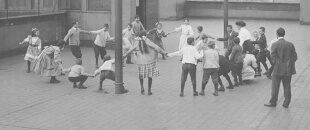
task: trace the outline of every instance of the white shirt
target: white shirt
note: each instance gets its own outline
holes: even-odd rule
[[[111,39],[109,32],[107,31],[103,31],[106,29],[105,28],[95,31],[91,31],[91,33],[96,34],[97,34],[96,38],[94,42],[95,44],[101,47],[105,47],[106,46],[106,42]]]
[[[95,70],[94,75],[96,76],[100,74],[102,70],[104,70],[113,71],[114,73],[115,67],[114,69],[115,59],[110,59],[112,60],[105,61],[101,67],[99,69]]]
[[[181,26],[175,29],[175,31],[181,31],[182,36],[183,35],[194,36],[194,32],[191,26],[189,25],[181,25]]]
[[[180,50],[176,52],[170,53],[168,55],[169,57],[178,56],[183,56],[182,58],[182,62],[183,64],[188,63],[192,64],[197,65],[197,59],[199,59],[203,57],[203,53],[201,50],[199,53],[195,46],[189,45],[184,45],[184,47]]]
[[[63,71],[68,72],[69,72],[68,77],[78,77],[82,75],[87,76],[91,76],[89,74],[85,73],[85,70],[83,66],[79,65],[75,65],[70,68],[66,70]]]
[[[115,59],[110,59],[112,60],[105,61],[101,67],[99,68],[100,72],[102,70],[107,70],[114,71],[115,70],[114,67]]]
[[[124,38],[125,38],[129,39],[133,37],[134,35],[132,28],[130,31],[128,28],[126,28],[122,31],[123,37]]]
[[[38,49],[41,50],[41,41],[39,37],[29,37],[31,38],[28,37],[23,40],[25,42],[29,42],[29,44],[34,45],[38,45]]]
[[[209,49],[211,48],[208,49],[204,51],[203,52],[203,68],[219,68],[219,52],[217,50],[213,49]]]
[[[280,39],[276,38],[272,40],[271,40],[267,46],[267,51],[268,49],[271,53],[271,47],[273,44],[274,43],[278,41]]]
[[[240,45],[242,47],[243,47],[243,43],[247,40],[251,40],[252,38],[251,34],[246,28],[242,27],[241,29],[240,27],[239,35],[238,36],[240,40],[239,46]]]

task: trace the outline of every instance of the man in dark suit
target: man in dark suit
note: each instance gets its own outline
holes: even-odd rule
[[[234,45],[233,39],[238,36],[238,32],[234,31],[232,27],[232,25],[228,25],[227,28],[227,32],[226,32],[227,34],[225,38],[219,38],[216,40],[221,41],[227,41],[228,43],[227,51],[225,52],[225,56],[228,60],[229,58],[230,53],[231,55],[232,49]]]
[[[278,99],[278,96],[280,84],[281,80],[283,85],[284,91],[284,95],[285,99],[283,105],[283,107],[288,108],[291,98],[291,79],[292,75],[296,74],[295,63],[297,59],[297,53],[296,53],[294,45],[290,42],[289,42],[284,39],[285,31],[282,27],[277,30],[278,41],[273,44],[271,48],[271,57],[273,64],[274,62],[274,67],[272,79],[272,94],[269,103],[263,105],[270,107],[275,107]]]

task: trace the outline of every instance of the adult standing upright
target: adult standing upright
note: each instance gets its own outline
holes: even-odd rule
[[[228,60],[229,58],[230,53],[231,55],[232,49],[234,45],[233,39],[238,36],[238,32],[234,31],[232,25],[228,25],[227,28],[227,34],[226,36],[228,37],[222,38],[217,38],[218,41],[226,41],[228,42],[228,46],[226,52],[225,51],[225,56]]]
[[[273,64],[274,62],[274,67],[272,81],[272,85],[271,98],[268,104],[263,104],[268,107],[275,107],[277,103],[280,84],[282,80],[282,82],[284,90],[284,95],[285,99],[283,103],[283,107],[288,108],[289,105],[291,100],[291,81],[292,75],[296,74],[295,63],[297,60],[297,54],[294,45],[290,42],[286,41],[284,38],[285,34],[285,30],[283,28],[279,28],[277,31],[278,41],[274,43],[273,44],[271,48],[271,57]]]
[[[70,40],[69,41],[69,46],[70,44],[72,54],[73,54],[77,59],[82,57],[82,54],[80,48],[80,33],[90,33],[90,32],[82,30],[79,27],[79,23],[77,22],[73,22],[72,25],[72,27],[68,32],[64,39],[64,41]]]

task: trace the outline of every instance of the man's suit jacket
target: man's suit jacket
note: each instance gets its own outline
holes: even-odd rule
[[[227,36],[228,37],[222,38],[217,39],[220,41],[227,41],[228,42],[228,46],[227,51],[225,54],[225,57],[229,57],[230,53],[231,55],[232,48],[234,45],[233,39],[238,36],[238,32],[232,31],[231,33],[227,33],[226,37]]]
[[[267,44],[266,37],[263,33],[258,40],[253,42],[253,44],[258,44],[259,45],[261,49],[265,49],[267,46]]]
[[[282,39],[280,39],[272,45],[271,50],[271,58],[274,65],[273,75],[280,76],[290,76],[294,74],[296,74],[295,63],[297,60],[297,54],[294,46],[291,42],[285,41],[287,40],[280,38]]]

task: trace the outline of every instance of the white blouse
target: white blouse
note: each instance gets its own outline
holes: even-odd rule
[[[194,36],[194,32],[191,26],[189,25],[181,25],[181,26],[175,29],[175,31],[178,31],[179,32],[180,30],[182,35],[187,35]]]
[[[242,46],[243,46],[243,43],[247,40],[251,40],[252,38],[251,34],[246,28],[242,27],[239,32],[238,38],[239,36],[240,41],[239,45]]]

